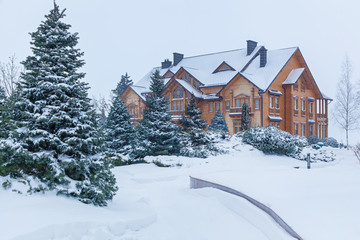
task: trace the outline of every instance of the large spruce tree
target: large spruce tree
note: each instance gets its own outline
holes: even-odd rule
[[[28,57],[23,63],[25,70],[19,85],[19,99],[16,104],[17,111],[16,118],[20,120],[17,132],[21,135],[18,140],[28,153],[28,157],[16,163],[10,161],[8,165],[18,168],[19,176],[23,172],[36,178],[47,185],[43,188],[57,191],[57,193],[75,197],[83,202],[98,205],[106,205],[106,201],[111,199],[116,192],[115,179],[109,168],[109,163],[102,153],[102,140],[97,130],[96,115],[87,94],[89,88],[87,83],[80,81],[86,75],[78,70],[86,63],[81,59],[83,52],[76,48],[79,39],[78,34],[68,32],[71,26],[61,21],[64,16],[65,10],[60,10],[58,5],[54,1],[54,7],[39,26],[36,32],[31,33],[31,48],[33,55]]]
[[[196,105],[196,100],[194,96],[192,94],[190,102],[187,106],[185,110],[185,114],[179,121],[179,123],[184,131],[188,131],[201,130],[205,129],[207,126],[207,122],[201,119],[201,114],[202,114],[200,110]]]
[[[124,103],[119,95],[116,95],[113,100],[111,108],[105,126],[105,133],[106,141],[108,149],[112,152],[119,153],[126,153],[129,151],[130,145],[133,140],[134,136],[134,130],[131,124],[130,116]]]
[[[133,153],[133,158],[142,158],[148,155],[154,156],[159,155],[165,155],[178,154],[180,150],[180,143],[178,131],[178,128],[175,123],[171,122],[171,115],[167,112],[168,102],[163,94],[164,88],[164,82],[158,70],[156,70],[151,77],[151,84],[150,89],[152,92],[146,99],[146,108],[143,112],[143,117],[136,129],[136,144]]]

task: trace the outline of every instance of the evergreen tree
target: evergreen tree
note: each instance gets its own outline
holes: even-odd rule
[[[130,77],[127,72],[125,75],[121,75],[121,79],[119,83],[118,82],[116,89],[112,92],[116,95],[121,96],[123,93],[127,88],[128,87],[133,84],[133,82],[130,78]]]
[[[241,126],[241,130],[244,131],[248,130],[249,128],[250,119],[249,116],[249,109],[248,104],[244,103],[242,106],[242,111]]]
[[[120,153],[124,153],[129,150],[130,144],[132,142],[134,135],[134,130],[131,124],[130,116],[124,103],[119,95],[114,97],[110,111],[110,112],[106,121],[105,129],[105,133],[107,145],[108,149],[113,152]]]
[[[196,100],[194,96],[192,94],[191,99],[189,105],[186,107],[185,112],[185,116],[181,116],[183,117],[179,120],[179,123],[184,131],[192,131],[201,129],[201,130],[205,129],[207,126],[207,122],[201,119],[201,114],[202,114],[200,110],[196,105],[195,100]]]
[[[47,185],[43,190],[54,189],[60,194],[76,197],[83,202],[98,205],[106,205],[106,201],[111,199],[116,192],[115,179],[110,169],[108,160],[101,154],[103,146],[101,138],[97,129],[95,112],[87,95],[88,85],[80,80],[86,75],[77,71],[86,63],[80,58],[84,55],[76,46],[79,38],[77,33],[73,34],[69,32],[71,26],[61,21],[66,10],[60,11],[59,6],[54,3],[54,8],[45,16],[46,20],[41,23],[36,32],[31,33],[31,42],[33,55],[28,57],[23,63],[25,70],[19,85],[19,99],[16,103],[16,112],[14,118],[20,120],[17,131],[20,135],[18,140],[24,149],[24,153],[27,157],[21,161],[11,158],[6,165],[18,170],[18,177],[33,176]]]
[[[219,109],[218,109],[215,116],[214,117],[211,121],[211,125],[209,126],[209,130],[222,132],[227,133],[228,133],[228,128],[225,120],[222,114]]]
[[[9,134],[9,126],[10,120],[9,111],[8,107],[7,100],[4,88],[1,85],[0,88],[0,138],[7,138]]]
[[[178,131],[178,127],[171,121],[171,117],[167,110],[168,102],[163,94],[164,88],[164,83],[158,70],[156,70],[151,77],[151,84],[150,89],[153,93],[146,98],[146,108],[143,113],[143,117],[136,129],[136,142],[135,148],[132,154],[134,158],[142,158],[148,155],[156,156],[157,155],[163,155],[178,154],[180,150],[180,144]]]

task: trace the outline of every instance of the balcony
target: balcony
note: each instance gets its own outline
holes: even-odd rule
[[[169,113],[173,116],[181,116],[185,114],[185,112],[183,111],[169,111]]]
[[[228,115],[233,116],[241,116],[242,114],[242,107],[234,107],[230,108],[230,114]],[[252,114],[251,109],[251,107],[247,108],[249,109],[249,115],[251,115]]]
[[[270,108],[269,114],[272,115],[280,115],[280,108]]]

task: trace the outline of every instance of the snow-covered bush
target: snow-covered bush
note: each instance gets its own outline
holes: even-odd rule
[[[335,138],[329,137],[330,138],[326,138],[320,139],[321,141],[324,145],[324,146],[328,146],[336,148],[339,148],[340,144],[338,142]]]
[[[266,153],[271,153],[288,155],[290,156],[299,152],[304,145],[305,145],[306,139],[302,138],[303,137],[294,136],[287,132],[282,131],[274,127],[270,126],[266,128],[260,127],[252,128],[247,131],[243,134],[243,141]]]
[[[213,155],[217,155],[226,153],[226,151],[216,144],[220,142],[224,141],[223,134],[218,132],[206,131],[201,132],[195,132],[191,133],[183,132],[182,135],[182,147],[180,153],[181,156],[201,158],[206,158]],[[194,139],[199,139],[195,142]],[[194,145],[194,142],[199,143]]]
[[[320,146],[328,146],[336,148],[339,148],[340,146],[340,145],[336,139],[332,137],[326,138],[324,138],[320,139],[313,135],[308,138],[308,143],[311,144],[316,144]]]

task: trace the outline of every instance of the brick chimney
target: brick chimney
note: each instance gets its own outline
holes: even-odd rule
[[[259,50],[260,54],[260,67],[265,67],[265,66],[267,63],[267,49],[265,47],[261,47],[260,52]]]
[[[161,62],[161,68],[164,69],[169,68],[171,66],[172,62],[170,61],[168,60],[170,59],[165,59],[164,62]]]
[[[183,59],[184,55],[185,54],[178,53],[174,52],[176,53],[173,53],[174,58],[173,62],[174,60],[174,66],[175,66]]]
[[[257,42],[251,40],[247,40],[247,56],[248,56],[253,52],[257,45]]]

